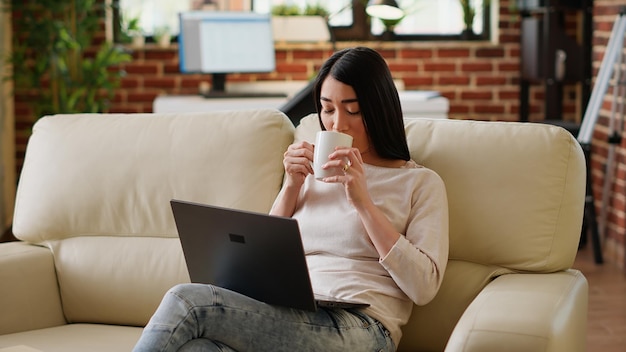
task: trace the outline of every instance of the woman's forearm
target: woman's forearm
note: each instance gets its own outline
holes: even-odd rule
[[[271,215],[287,217],[291,217],[294,213],[296,208],[299,191],[299,187],[292,187],[286,186],[281,189],[270,211]]]
[[[372,201],[366,205],[357,207],[361,221],[371,240],[378,252],[381,258],[385,257],[397,241],[400,236],[391,223],[381,210],[380,211]]]

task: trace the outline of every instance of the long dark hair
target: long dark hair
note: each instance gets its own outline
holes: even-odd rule
[[[410,155],[405,133],[403,117],[399,97],[389,69],[384,59],[379,53],[372,49],[364,47],[355,47],[341,50],[333,54],[321,67],[314,84],[314,97],[320,125],[324,129],[321,119],[321,104],[320,97],[322,84],[328,75],[339,81],[352,87],[356,94],[366,131],[377,154],[381,157],[387,159],[393,159],[410,160]]]

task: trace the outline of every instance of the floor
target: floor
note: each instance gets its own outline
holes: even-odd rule
[[[602,264],[598,265],[594,263],[591,246],[586,246],[579,251],[573,268],[581,270],[589,282],[589,303],[587,341],[587,352],[626,352],[626,274],[612,264]]]

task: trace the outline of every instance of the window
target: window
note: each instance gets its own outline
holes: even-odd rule
[[[194,8],[196,1],[192,0],[167,1],[153,0],[117,0],[119,9],[118,16],[120,24],[120,30],[129,31],[138,30],[146,36],[153,36],[157,30],[167,30],[173,35],[178,34],[178,13],[182,11],[187,11]]]
[[[174,1],[170,0],[111,0],[113,7],[114,37],[116,42],[123,42],[125,34],[126,36],[133,31],[139,31],[146,37],[151,38],[156,33],[160,31],[166,31],[175,37],[179,31],[179,22],[178,15],[180,12],[193,10],[250,10],[250,0],[178,0]]]
[[[394,31],[397,35],[458,35],[465,29],[463,13],[459,0],[439,0],[435,1],[423,0],[401,0],[397,3],[406,13],[405,17],[395,26]],[[484,33],[483,0],[469,1],[476,9],[472,27],[473,33],[480,34]],[[372,34],[381,34],[384,30],[384,26],[380,20],[375,19],[372,24]]]
[[[489,9],[490,0],[468,0],[470,5],[476,10],[471,26],[472,32],[469,36],[461,36],[465,28],[463,11],[460,0],[397,0],[398,5],[406,14],[404,18],[392,28],[395,40],[413,40],[460,39],[488,39],[490,18]],[[364,20],[362,24],[353,19],[366,18],[365,9],[367,1],[333,0],[293,0],[289,1],[273,0],[252,0],[252,8],[254,12],[268,13],[273,5],[284,4],[296,5],[303,9],[308,4],[324,6],[330,14],[329,23],[336,33],[335,37],[339,39],[375,39],[384,33],[386,28],[382,21],[376,18],[372,18],[368,26]],[[349,27],[358,27],[362,28],[354,28],[346,35],[341,35],[342,30]]]
[[[319,0],[315,1],[299,0],[286,1],[274,0],[252,0],[252,8],[254,12],[263,13],[270,13],[273,6],[284,5],[295,6],[302,10],[303,10],[309,5],[314,5],[323,7],[329,14],[329,25],[336,27],[346,27],[351,26],[353,22],[352,9],[352,0]]]
[[[471,26],[472,32],[469,36],[461,35],[465,28],[463,11],[461,5],[461,0],[397,0],[399,5],[406,13],[405,17],[392,27],[393,37],[383,36],[387,27],[377,18],[368,19],[365,10],[367,0],[176,0],[112,0],[114,5],[114,34],[117,42],[129,31],[129,25],[132,21],[139,26],[143,34],[149,38],[157,31],[166,29],[175,37],[178,32],[178,12],[198,9],[225,10],[250,10],[260,13],[269,13],[276,5],[294,5],[302,9],[309,5],[323,6],[329,14],[328,20],[336,40],[368,40],[384,38],[393,38],[393,40],[435,40],[488,39],[490,34],[490,17],[489,4],[493,2],[488,0],[467,0],[476,9]]]

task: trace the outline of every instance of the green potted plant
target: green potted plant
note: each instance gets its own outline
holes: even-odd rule
[[[297,5],[289,4],[282,4],[278,5],[272,6],[271,13],[274,16],[297,16],[301,15],[301,13],[300,9]]]
[[[328,11],[321,5],[309,4],[303,9],[295,5],[276,5],[271,9],[273,32],[275,41],[296,42],[317,42],[330,40],[330,35],[327,23]]]
[[[161,47],[167,47],[170,45],[171,39],[171,35],[170,28],[167,26],[161,26],[154,29],[154,39],[158,46]]]
[[[98,42],[94,40],[94,34],[100,32],[100,25],[105,8],[103,2],[96,0],[2,0],[3,10],[12,14],[14,32],[12,53],[8,59],[13,68],[12,78],[16,93],[32,97],[31,108],[35,118],[56,113],[101,112],[105,111],[124,72],[119,68],[120,64],[131,60],[131,56],[121,48],[106,41]]]
[[[304,10],[302,15],[307,16],[320,16],[326,18],[329,16],[329,12],[326,9],[326,8],[318,4],[307,4]]]
[[[461,34],[462,38],[469,39],[475,36],[473,29],[474,19],[477,13],[477,7],[474,1],[470,0],[459,0],[462,10],[463,14],[463,18],[464,28]],[[484,11],[489,4],[489,0],[482,0],[482,7]]]
[[[142,47],[145,42],[145,37],[143,31],[140,26],[140,21],[139,17],[134,17],[126,19],[126,16],[122,20],[122,27],[120,32],[121,34],[121,38],[120,42],[128,44],[131,43],[133,47]]]
[[[463,15],[464,31],[468,31],[472,32],[472,28],[475,15],[475,10],[471,2],[471,0],[459,0],[462,8]]]

